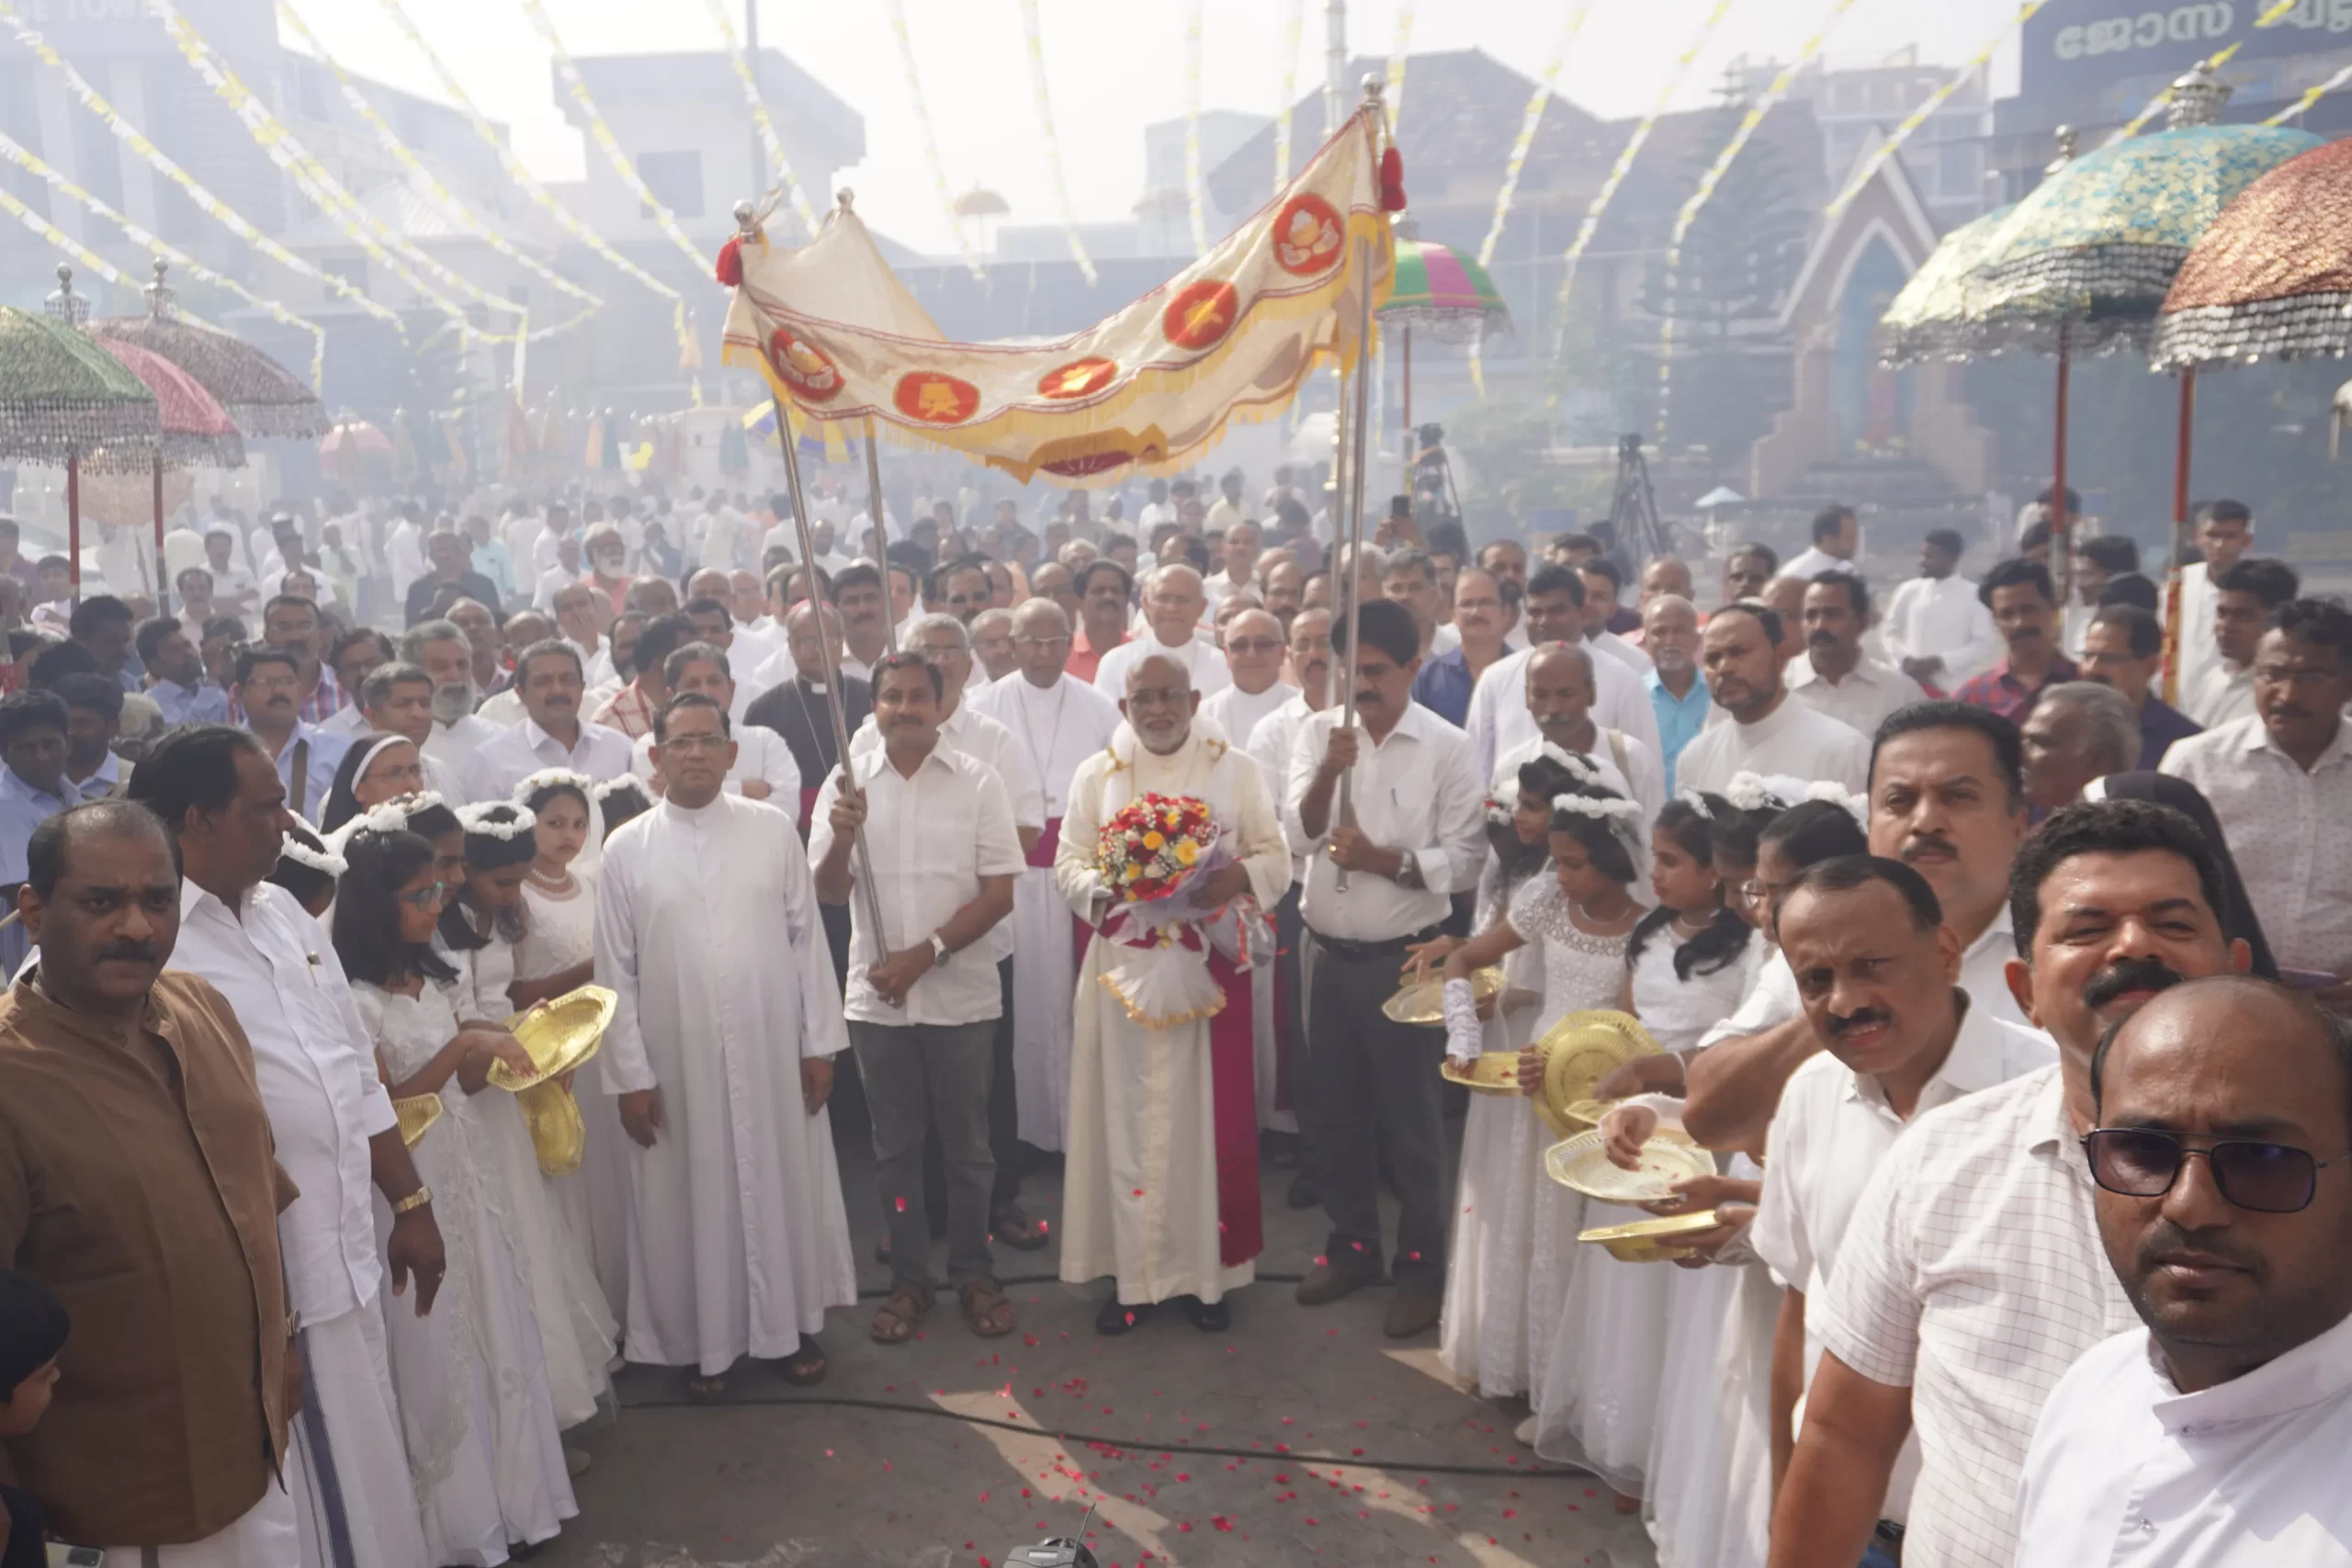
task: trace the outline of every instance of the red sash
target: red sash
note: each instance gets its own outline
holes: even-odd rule
[[[1031,868],[1052,869],[1060,840],[1062,818],[1046,818],[1035,845],[1025,854],[1026,863]]]
[[[803,786],[800,792],[799,820],[799,830],[805,842],[812,829],[814,807],[821,791],[821,786]]]
[[[1254,1020],[1251,972],[1238,970],[1223,954],[1211,951],[1208,969],[1224,988],[1226,1006],[1209,1021],[1221,1264],[1230,1268],[1250,1260],[1263,1250],[1254,1073]]]

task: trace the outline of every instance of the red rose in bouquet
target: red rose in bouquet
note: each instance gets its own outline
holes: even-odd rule
[[[1145,795],[1130,802],[1105,824],[1099,838],[1098,866],[1117,901],[1126,904],[1151,903],[1170,897],[1207,862],[1220,834],[1207,804],[1193,798]]]

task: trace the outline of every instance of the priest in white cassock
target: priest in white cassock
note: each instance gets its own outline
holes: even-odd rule
[[[1183,663],[1153,654],[1132,665],[1122,706],[1127,717],[1107,750],[1086,761],[1073,781],[1054,877],[1070,909],[1097,928],[1077,988],[1060,1279],[1078,1284],[1111,1274],[1116,1282],[1095,1320],[1099,1334],[1122,1335],[1160,1302],[1176,1301],[1197,1328],[1216,1333],[1230,1323],[1225,1294],[1250,1281],[1263,1236],[1260,1209],[1250,978],[1238,963],[1271,963],[1272,944],[1266,917],[1289,886],[1289,855],[1272,793],[1244,751],[1194,729],[1200,700]],[[1219,842],[1183,898],[1200,919],[1160,930],[1136,919],[1115,901],[1097,862],[1102,828],[1146,794],[1204,801],[1220,828]]]
[[[1074,926],[1052,874],[1070,783],[1087,759],[1102,751],[1122,722],[1116,702],[1064,671],[1073,636],[1066,613],[1050,599],[1031,599],[1012,611],[1013,640],[1021,660],[1019,671],[970,700],[973,710],[1001,724],[1032,763],[1042,788],[1045,819],[1042,834],[1026,852],[1027,867],[1016,880],[1014,910],[1009,921],[1020,992],[1012,1012],[1015,1105],[1020,1140],[1044,1150],[1063,1149],[1073,1017],[1069,1005],[1087,931]]]
[[[789,813],[723,791],[736,752],[725,710],[707,695],[674,695],[655,716],[656,759],[670,786],[662,801],[613,835],[603,851],[596,925],[596,976],[619,999],[601,1048],[600,1069],[634,1146],[628,1150],[632,1203],[626,1358],[634,1362],[685,1368],[689,1397],[713,1397],[741,1356],[780,1361],[786,1381],[806,1385],[823,1376],[825,1359],[814,1337],[829,1307],[855,1303],[856,1289],[843,1202],[824,1103],[847,1035],[807,857]]]
[[[1231,679],[1213,641],[1200,624],[1207,613],[1208,603],[1201,574],[1190,565],[1173,564],[1156,568],[1149,575],[1142,594],[1141,614],[1146,628],[1130,640],[1102,653],[1093,682],[1097,688],[1115,699],[1125,692],[1127,673],[1138,660],[1155,654],[1174,659],[1186,669],[1194,689],[1207,695],[1223,688]]]
[[[1304,1140],[1304,1106],[1308,1085],[1305,1058],[1306,944],[1299,906],[1306,867],[1305,860],[1293,852],[1291,886],[1275,910],[1277,959],[1273,966],[1273,1040],[1261,1039],[1259,1072],[1261,1125],[1283,1134],[1301,1134],[1298,1172],[1286,1200],[1291,1208],[1313,1208],[1317,1202]],[[1331,611],[1301,608],[1289,625],[1285,675],[1296,683],[1295,694],[1258,721],[1244,744],[1272,792],[1285,779],[1296,731],[1330,703]]]
[[[1299,688],[1282,680],[1287,649],[1283,622],[1270,612],[1253,608],[1233,615],[1222,630],[1223,649],[1231,684],[1204,698],[1199,716],[1215,726],[1232,745],[1248,750],[1257,723],[1299,694]]]
[[[1867,791],[1871,739],[1791,694],[1783,682],[1780,646],[1783,627],[1776,611],[1747,601],[1722,606],[1712,615],[1702,636],[1701,664],[1713,703],[1731,721],[1709,724],[1686,747],[1676,765],[1679,789],[1722,793],[1736,773],[1748,773],[1836,784],[1850,795]]]

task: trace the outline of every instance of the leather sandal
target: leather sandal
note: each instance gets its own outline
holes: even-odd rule
[[[1015,1325],[1015,1314],[1000,1283],[991,1277],[981,1276],[966,1281],[959,1289],[963,1316],[970,1331],[979,1337],[998,1337],[1011,1333]]]
[[[913,1338],[919,1320],[934,1304],[935,1295],[931,1287],[901,1282],[895,1287],[891,1294],[877,1310],[870,1326],[870,1337],[876,1342],[888,1344],[904,1343]]]

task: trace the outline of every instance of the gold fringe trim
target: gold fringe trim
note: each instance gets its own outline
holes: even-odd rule
[[[1156,1019],[1142,1014],[1107,973],[1097,976],[1098,983],[1120,1002],[1130,1021],[1148,1029],[1168,1030],[1211,1019],[1222,1011],[1227,1002],[1221,989],[1215,1004],[1181,1015]]]

